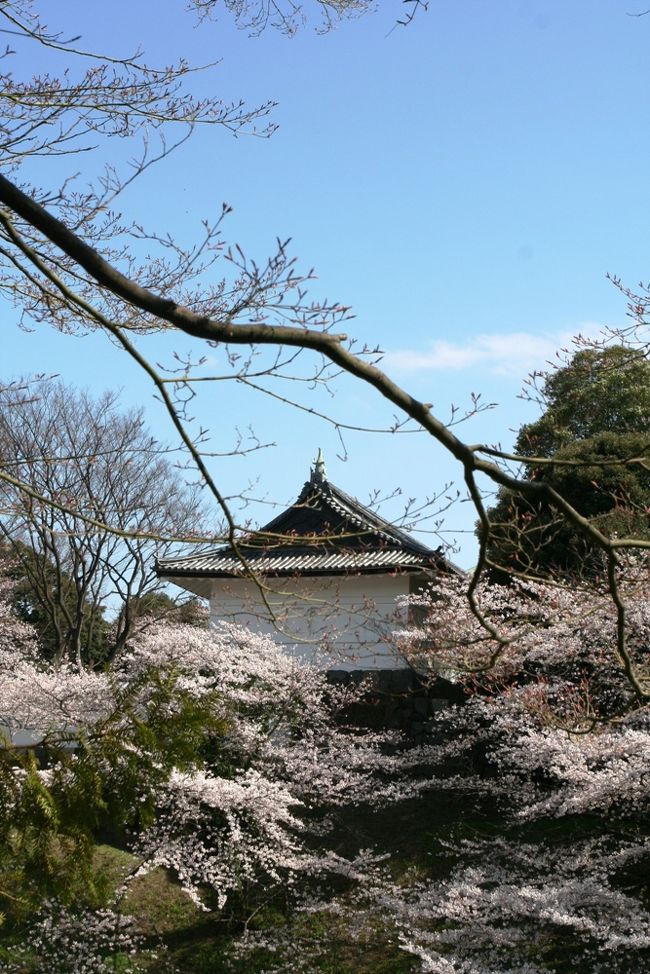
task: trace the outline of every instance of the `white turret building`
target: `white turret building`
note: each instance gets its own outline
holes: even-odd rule
[[[270,634],[285,644],[289,652],[318,661],[326,670],[401,670],[407,666],[390,638],[392,632],[407,623],[407,609],[399,604],[399,598],[417,590],[441,572],[459,571],[437,551],[431,550],[368,509],[328,480],[321,450],[310,475],[294,504],[259,530],[240,539],[236,551],[230,546],[195,555],[163,559],[158,565],[158,575],[193,593],[209,599],[212,620],[227,620]]]

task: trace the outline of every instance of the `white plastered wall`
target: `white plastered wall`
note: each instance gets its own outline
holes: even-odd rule
[[[287,651],[303,659],[313,660],[322,669],[386,669],[405,668],[405,661],[390,641],[390,633],[406,623],[406,609],[397,608],[396,599],[409,591],[409,575],[390,576],[369,575],[338,578],[321,577],[292,579],[269,579],[264,582],[267,600],[274,610],[275,623],[271,618],[256,585],[248,580],[238,579],[212,580],[209,612],[213,622],[226,621],[249,627],[253,631],[267,633],[287,647]]]

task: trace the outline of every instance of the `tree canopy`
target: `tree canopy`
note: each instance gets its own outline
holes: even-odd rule
[[[14,564],[12,572],[21,582],[15,603],[24,619],[38,626],[43,651],[55,661],[72,660],[86,664],[103,662],[117,653],[142,615],[169,614],[169,604],[151,597],[163,588],[155,573],[155,556],[173,550],[168,537],[188,538],[210,528],[199,494],[171,464],[168,449],[152,437],[139,410],[122,411],[113,392],[94,397],[53,380],[23,380],[24,394],[0,394],[0,474],[0,535]]]
[[[551,488],[603,534],[611,538],[632,534],[640,538],[650,537],[650,467],[647,460],[650,450],[650,364],[642,351],[615,344],[601,349],[583,349],[576,353],[567,365],[548,374],[539,397],[545,408],[541,418],[520,428],[514,450],[524,461],[524,477]],[[488,551],[493,566],[529,574],[594,572],[603,568],[604,560],[589,539],[565,518],[551,499],[530,500],[503,489],[489,513],[491,529]]]
[[[618,344],[597,348],[584,348],[575,353],[568,363],[545,374],[539,398],[544,408],[543,415],[537,420],[522,427],[517,437],[515,449],[520,455],[549,457],[562,448],[602,433],[625,434],[646,432],[650,423],[650,364],[644,351],[623,345]]]

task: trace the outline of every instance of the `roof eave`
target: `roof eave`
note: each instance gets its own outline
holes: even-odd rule
[[[328,576],[335,576],[343,578],[364,575],[375,575],[382,574],[390,576],[412,574],[434,574],[447,571],[447,567],[436,563],[417,565],[385,565],[362,567],[351,567],[347,569],[304,569],[252,571],[248,574],[223,570],[200,570],[172,568],[157,568],[157,577],[170,579],[175,577],[194,578],[222,578],[250,580],[258,577],[269,578],[294,578]]]

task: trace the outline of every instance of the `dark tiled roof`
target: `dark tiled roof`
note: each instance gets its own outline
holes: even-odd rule
[[[430,569],[455,570],[438,551],[431,550],[359,503],[327,480],[313,480],[306,483],[299,497],[293,505],[262,528],[242,539],[238,547],[249,569],[245,568],[229,546],[195,555],[161,560],[157,566],[158,574],[163,577],[196,576],[227,577],[244,576],[251,572],[267,576],[280,576],[361,573],[379,573]]]

